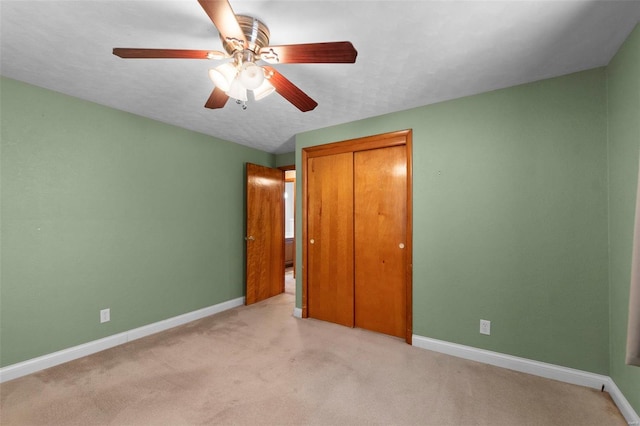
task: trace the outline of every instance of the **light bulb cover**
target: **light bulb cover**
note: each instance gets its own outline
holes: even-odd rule
[[[259,66],[252,62],[245,62],[242,66],[239,75],[240,80],[244,87],[249,90],[253,90],[259,87],[263,83],[264,79],[264,73],[263,68]]]
[[[269,95],[273,92],[275,91],[275,87],[267,80],[269,79],[264,79],[261,85],[257,88],[253,90],[254,99],[257,101],[264,98]]]
[[[242,101],[247,101],[247,90],[240,81],[238,76],[231,82],[229,89],[225,93],[230,97]]]
[[[228,62],[213,69],[209,69],[209,76],[215,85],[217,87],[225,92],[229,90],[232,82],[237,74],[237,69],[232,63],[228,63]]]

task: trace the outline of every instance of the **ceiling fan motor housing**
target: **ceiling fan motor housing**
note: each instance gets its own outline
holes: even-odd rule
[[[242,60],[245,62],[249,61],[253,63],[253,56],[257,55],[261,48],[268,46],[269,42],[270,33],[266,24],[254,17],[243,15],[236,15],[238,23],[247,41],[246,49],[241,41],[232,39],[224,38],[221,34],[220,37],[225,51],[231,56],[237,56],[237,52],[242,52]]]

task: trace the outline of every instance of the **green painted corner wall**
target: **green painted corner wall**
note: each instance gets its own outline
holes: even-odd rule
[[[607,68],[608,112],[609,196],[610,260],[610,310],[611,332],[610,375],[638,414],[640,411],[640,368],[625,365],[626,343],[634,218],[640,147],[640,26],[637,26],[613,59]]]
[[[4,366],[243,296],[244,292],[244,173],[246,161],[274,167],[276,156],[11,80],[1,78],[1,165],[0,364]],[[99,309],[111,308],[111,322],[99,325]]]
[[[606,98],[605,70],[602,68],[300,134],[296,137],[296,162],[301,165],[301,150],[305,147],[404,129],[413,129],[413,266],[413,331],[419,335],[603,374],[609,372],[609,309],[608,304]],[[492,336],[479,335],[479,319],[492,320]],[[298,275],[297,307],[301,307],[301,275]],[[297,234],[301,235],[301,207],[298,203]],[[300,271],[302,255],[299,246],[297,260]]]
[[[289,166],[295,164],[295,152],[291,152],[289,153],[277,154],[276,156],[275,163],[275,167]]]

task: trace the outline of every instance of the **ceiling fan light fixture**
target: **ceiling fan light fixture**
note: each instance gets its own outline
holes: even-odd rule
[[[229,63],[225,63],[213,69],[209,69],[209,76],[215,85],[217,87],[225,92],[229,90],[237,74],[237,69],[233,64]]]
[[[275,91],[275,87],[266,79],[264,79],[261,85],[257,88],[253,90],[254,99],[257,101],[264,98],[269,95],[273,92]]]
[[[264,80],[264,73],[263,68],[259,66],[252,62],[243,63],[239,74],[239,78],[244,87],[249,90],[254,90],[261,86]]]
[[[229,88],[226,92],[228,96],[237,100],[247,102],[247,89],[243,85],[238,77],[233,80]]]

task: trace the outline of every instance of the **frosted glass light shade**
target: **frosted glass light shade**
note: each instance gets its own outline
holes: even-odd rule
[[[264,79],[261,85],[257,88],[253,90],[254,98],[256,101],[261,99],[267,96],[272,93],[275,89],[273,85],[266,79]]]
[[[209,69],[209,75],[215,86],[222,90],[226,92],[230,89],[231,84],[235,77],[237,73],[237,69],[233,64],[229,63],[225,63],[213,69]]]
[[[249,90],[253,90],[259,87],[263,83],[264,79],[264,72],[262,67],[258,66],[254,63],[250,62],[245,62],[242,66],[239,76],[241,82],[245,88]]]
[[[226,93],[229,97],[242,101],[247,101],[247,90],[240,81],[239,78],[235,78],[231,83],[230,87]]]

